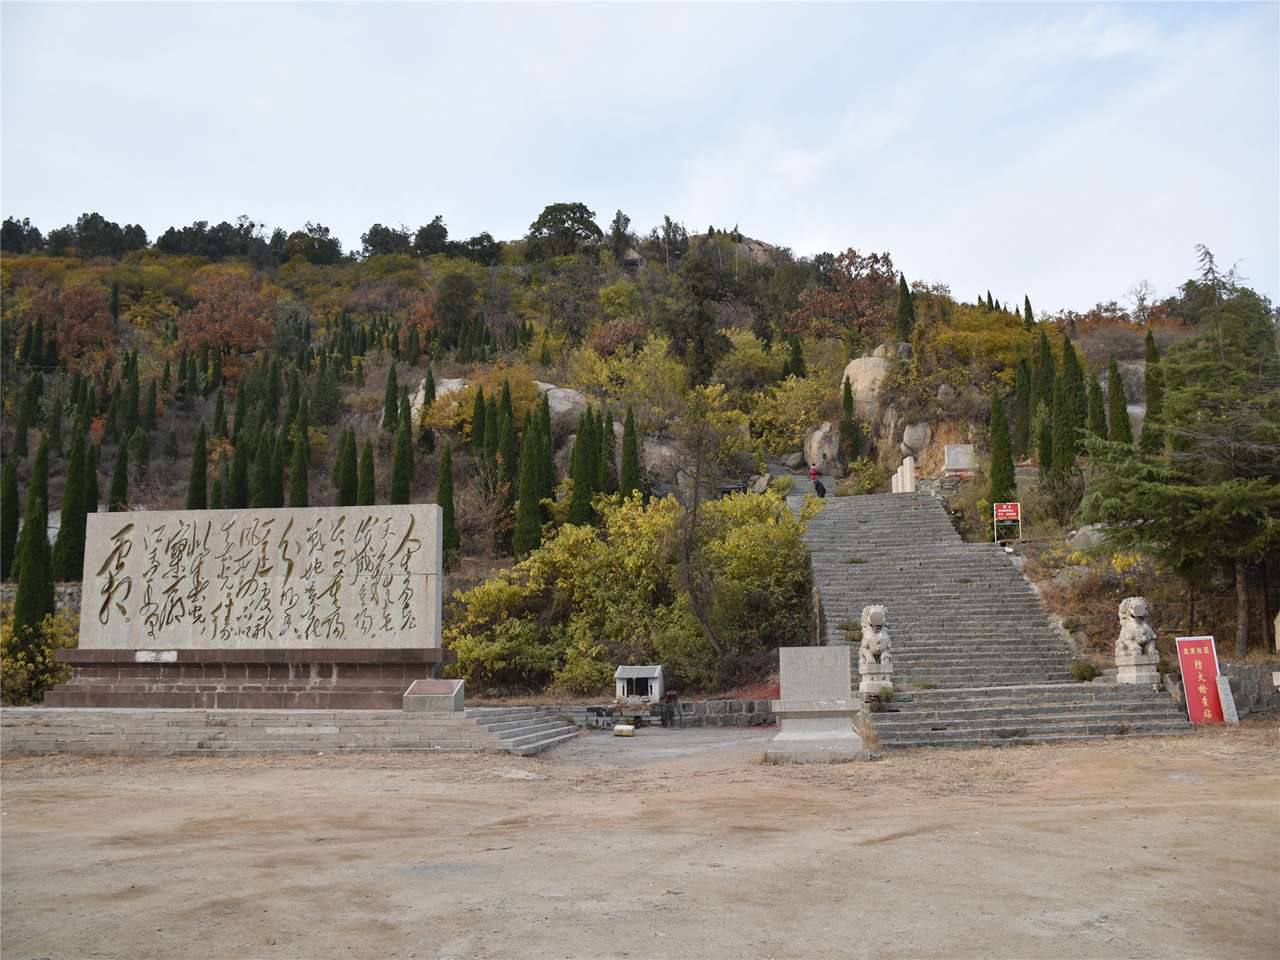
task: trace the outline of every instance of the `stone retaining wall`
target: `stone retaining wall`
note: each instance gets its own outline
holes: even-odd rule
[[[55,584],[55,609],[69,613],[73,619],[78,620],[81,605],[82,587],[80,582],[68,581]],[[0,585],[0,603],[7,604],[12,604],[16,601],[17,584],[7,582]]]
[[[405,713],[399,710],[281,710],[242,711],[50,708],[6,708],[0,715],[0,750],[5,756],[53,753],[147,755],[297,754],[322,752],[403,751],[502,751],[506,749],[495,734],[460,714]]]
[[[1229,679],[1238,714],[1242,719],[1250,713],[1280,709],[1280,692],[1273,681],[1273,675],[1280,671],[1280,664],[1232,663],[1222,660],[1221,671]]]
[[[706,701],[682,701],[676,705],[673,726],[678,729],[712,727],[734,727],[766,725],[774,722],[770,700],[710,700]],[[603,728],[612,726],[618,720],[612,712],[612,704],[594,705],[563,705],[554,707],[561,715],[579,726]],[[648,705],[647,714],[651,723],[658,724],[662,717],[662,704]]]

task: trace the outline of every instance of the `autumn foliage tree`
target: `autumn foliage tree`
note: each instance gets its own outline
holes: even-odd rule
[[[264,347],[272,333],[271,312],[275,299],[264,283],[242,270],[231,268],[211,268],[202,273],[193,286],[195,306],[180,317],[178,324],[184,342],[195,344],[205,342],[235,353],[251,351]]]
[[[798,335],[825,336],[845,336],[854,346],[878,338],[889,331],[895,315],[898,276],[889,253],[859,254],[856,250],[850,249],[836,257],[830,275],[830,286],[816,285],[801,292],[799,306],[785,317],[787,332]]]

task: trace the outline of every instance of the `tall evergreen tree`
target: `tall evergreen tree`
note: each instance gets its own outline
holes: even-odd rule
[[[345,436],[340,455],[340,468],[338,472],[337,492],[338,506],[353,506],[357,504],[358,490],[358,463],[354,430],[348,430]]]
[[[608,494],[616,493],[618,489],[618,472],[616,439],[612,414],[607,409],[602,412],[600,423],[600,432],[601,440],[597,459],[596,490]]]
[[[123,512],[128,510],[128,443],[121,442],[117,449],[108,495],[108,512]]]
[[[411,502],[412,482],[414,470],[413,463],[413,451],[408,403],[402,407],[395,443],[390,496],[390,504],[407,504]]]
[[[1107,435],[1107,428],[1105,404],[1101,387],[1096,376],[1090,375],[1088,381],[1088,391],[1086,428],[1090,434],[1106,439]]]
[[[1017,496],[1014,465],[1007,417],[1004,404],[998,393],[993,391],[991,406],[990,433],[991,457],[990,485],[988,499],[991,504],[1013,501]]]
[[[85,507],[86,513],[95,513],[99,511],[100,497],[100,492],[98,480],[98,469],[100,454],[98,445],[90,444],[87,450],[85,478]]]
[[[1032,378],[1030,366],[1025,357],[1020,357],[1015,372],[1015,384],[1013,400],[1013,426],[1011,440],[1013,454],[1018,459],[1025,458],[1030,448],[1032,417]]]
[[[303,431],[296,431],[290,464],[288,507],[308,507],[308,494],[309,490],[308,473],[308,445]]]
[[[140,424],[134,431],[130,443],[131,457],[136,478],[140,481],[145,480],[149,471],[151,451],[150,437]]]
[[[1132,429],[1127,410],[1127,403],[1115,356],[1113,354],[1109,357],[1107,394],[1108,412],[1108,439],[1113,442],[1133,443]]]
[[[1040,332],[1037,357],[1033,369],[1033,409],[1042,404],[1047,412],[1052,409],[1054,384],[1057,376],[1056,365],[1050,343],[1043,328]]]
[[[213,437],[225,437],[227,434],[227,425],[224,404],[224,394],[223,390],[219,389],[216,396],[215,410],[213,420],[212,431]]]
[[[593,437],[590,414],[586,411],[580,419],[579,428],[572,454],[572,467],[571,476],[573,484],[568,519],[569,524],[587,524],[592,522],[594,516],[591,501],[594,483],[593,459],[591,452]]]
[[[229,485],[229,473],[227,460],[223,459],[219,471],[212,484],[209,505],[209,509],[220,510],[225,508],[225,491]]]
[[[428,364],[424,388],[424,400],[420,411],[417,442],[419,449],[428,453],[433,452],[435,448],[435,441],[434,432],[429,424],[429,414],[435,399],[435,381],[430,367]]]
[[[460,551],[460,536],[456,525],[453,498],[453,483],[451,445],[446,442],[440,462],[437,492],[437,501],[442,509],[442,544],[444,555],[444,565],[447,572],[456,568]]]
[[[192,464],[186,501],[186,510],[202,510],[207,508],[207,443],[205,425],[201,423],[196,434],[193,447]],[[242,508],[245,504],[239,504]]]
[[[60,398],[53,397],[50,404],[50,408],[47,414],[48,430],[48,437],[51,449],[57,456],[61,457],[63,453],[62,431],[63,419],[63,404]]]
[[[44,506],[41,529],[47,531],[48,521],[48,499],[49,495],[48,472],[48,443],[46,439],[42,439],[33,461],[32,470],[28,485],[27,499],[39,499]]]
[[[1163,404],[1164,386],[1159,353],[1155,343],[1152,331],[1148,330],[1145,342],[1146,357],[1145,376],[1145,389],[1146,409],[1139,441],[1139,448],[1145,454],[1157,454],[1164,448]]]
[[[158,414],[158,390],[156,381],[153,377],[149,383],[142,418],[142,424],[145,430],[152,432],[156,429]]]
[[[637,491],[642,491],[642,478],[639,448],[639,440],[633,408],[628,405],[624,424],[622,458],[619,482],[619,491],[625,499]]]
[[[257,509],[273,507],[272,475],[274,444],[274,433],[270,430],[264,429],[259,432],[259,437],[251,469],[249,507]]]
[[[16,464],[16,460],[11,457],[5,459],[0,482],[0,580],[9,580],[12,571],[18,539],[18,527],[19,497]]]
[[[520,454],[518,496],[512,546],[516,559],[522,559],[539,546],[541,541],[541,510],[538,496],[540,483],[539,472],[541,467],[539,446],[541,441],[541,433],[530,423],[525,430]]]
[[[362,451],[359,464],[356,500],[357,505],[367,506],[376,504],[376,484],[375,480],[373,446],[370,440],[366,439]]]
[[[13,612],[13,629],[16,636],[23,637],[39,630],[41,622],[45,616],[54,612],[54,580],[47,536],[47,527],[42,521],[47,512],[45,504],[37,497],[31,496],[28,502],[17,557],[18,583]]]
[[[1031,330],[1035,322],[1031,304],[1029,297],[1024,295],[1024,307],[1023,311],[1024,329]]]
[[[900,273],[896,314],[896,331],[898,340],[904,342],[910,342],[916,317],[912,295],[905,279],[905,274]]]
[[[484,456],[487,462],[493,464],[496,460],[499,441],[499,426],[498,403],[496,398],[490,397],[486,403],[485,417]]]
[[[1059,476],[1066,474],[1075,463],[1076,443],[1074,419],[1068,394],[1069,389],[1064,371],[1055,380],[1052,412],[1053,434],[1052,459],[1052,474]]]
[[[237,391],[234,417],[234,421],[231,428],[233,441],[238,443],[247,424],[248,410],[248,390],[242,385]]]
[[[482,387],[477,387],[473,407],[471,426],[471,446],[473,453],[478,455],[483,453],[485,445],[485,433],[487,413],[487,407]]]
[[[230,485],[224,492],[226,507],[230,509],[243,509],[249,507],[250,489],[250,464],[249,449],[252,439],[247,426],[236,443],[231,462],[230,477]]]
[[[862,432],[855,418],[855,402],[850,382],[847,378],[842,381],[842,414],[840,426],[840,444],[841,452],[846,464],[852,464],[862,453]]]
[[[509,508],[514,504],[517,493],[519,474],[519,466],[517,458],[517,448],[516,429],[512,416],[502,413],[499,422],[499,439],[497,451],[498,464],[501,472],[501,479],[504,486],[504,504]]]
[[[542,438],[540,445],[540,450],[542,458],[542,482],[541,499],[555,499],[556,473],[554,460],[555,448],[554,436],[547,394],[543,392],[539,412],[539,420],[541,424]]]
[[[1037,437],[1037,456],[1041,481],[1045,479],[1053,472],[1053,458],[1054,440],[1051,415],[1045,415],[1041,417]]]
[[[384,398],[383,429],[390,434],[398,430],[399,418],[399,390],[396,373],[396,365],[394,361],[390,366],[386,385]]]

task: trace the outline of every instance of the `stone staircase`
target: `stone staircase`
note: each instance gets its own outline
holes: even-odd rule
[[[469,708],[462,713],[407,712],[400,710],[240,710],[33,707],[0,711],[0,754],[171,755],[304,754],[358,752],[502,752],[525,756],[539,753],[574,736],[579,729],[551,707]]]
[[[494,707],[490,708],[466,708],[465,713],[466,718],[497,738],[503,747],[512,753],[523,756],[537,754],[577,735],[579,728],[572,722],[566,719],[554,708],[526,707]]]
[[[1066,638],[1050,624],[1037,595],[998,545],[963,543],[938,500],[923,494],[881,494],[828,499],[822,512],[809,523],[806,534],[823,611],[823,638],[825,643],[859,642],[861,608],[874,602],[886,605],[894,660],[895,699],[873,717],[882,746],[976,745],[1071,739],[1117,734],[1185,732],[1191,729],[1182,712],[1165,693],[1132,686],[1072,683],[1071,654]],[[798,509],[804,495],[793,490],[792,507]]]

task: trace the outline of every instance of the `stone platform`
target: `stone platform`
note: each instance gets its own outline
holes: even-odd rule
[[[5,709],[0,715],[0,751],[5,756],[62,753],[81,755],[189,755],[298,754],[364,752],[504,752],[522,755],[537,753],[577,735],[577,729],[553,711],[539,708],[479,708],[457,713],[406,712],[398,710],[196,710],[170,709],[61,709],[34,707]]]
[[[52,687],[43,701],[47,707],[104,708],[312,709],[400,710],[404,693],[416,680],[433,678],[446,658],[443,648],[407,648],[179,649],[175,650],[81,649],[58,651],[59,659],[74,666],[72,681]]]

